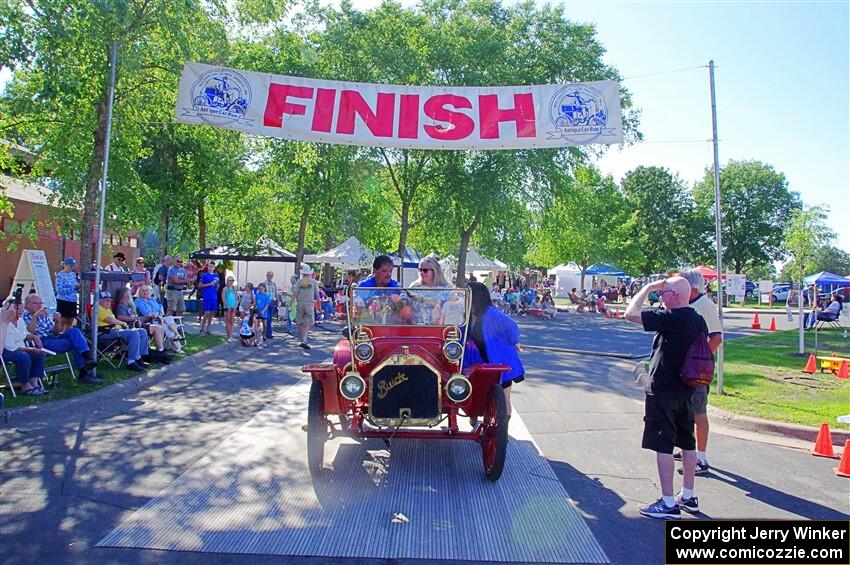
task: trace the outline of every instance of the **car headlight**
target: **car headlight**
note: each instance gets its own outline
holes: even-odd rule
[[[458,362],[461,358],[463,354],[463,347],[459,342],[455,341],[448,341],[443,348],[443,353],[447,360],[454,363]]]
[[[365,382],[359,374],[354,373],[350,373],[345,375],[340,382],[340,392],[345,399],[352,401],[356,400],[362,396],[366,387]]]
[[[461,375],[455,375],[446,383],[446,393],[450,400],[457,403],[465,401],[471,394],[472,386],[469,380]]]
[[[365,363],[371,360],[374,353],[374,349],[371,343],[367,342],[363,342],[357,344],[354,349],[354,354],[358,361]]]

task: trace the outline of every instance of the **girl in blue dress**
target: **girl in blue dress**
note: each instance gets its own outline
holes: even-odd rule
[[[201,319],[200,330],[200,335],[210,335],[210,329],[213,317],[218,308],[218,278],[217,274],[213,272],[212,263],[208,263],[203,267],[198,280],[198,288],[201,293],[202,309],[203,315]]]
[[[507,405],[508,419],[511,413],[510,392],[511,384],[522,382],[525,378],[524,368],[519,356],[522,350],[519,337],[519,328],[515,322],[492,305],[487,288],[481,283],[473,282],[468,285],[471,290],[471,312],[469,340],[464,358],[464,368],[480,363],[505,364],[511,369],[503,374],[501,385],[504,389]],[[469,347],[472,343],[476,347]]]

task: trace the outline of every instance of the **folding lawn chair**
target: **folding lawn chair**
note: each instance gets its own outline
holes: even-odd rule
[[[49,385],[53,387],[59,386],[59,381],[58,376],[61,371],[67,369],[69,370],[73,382],[77,382],[77,376],[76,376],[69,352],[64,353],[65,361],[66,362],[54,365],[49,365],[45,364],[44,373],[44,381]]]
[[[11,379],[8,367],[7,366],[7,362],[4,360],[0,360],[0,364],[2,364],[3,370],[5,377],[7,385],[8,386],[13,398],[17,397],[15,390],[13,381]]]

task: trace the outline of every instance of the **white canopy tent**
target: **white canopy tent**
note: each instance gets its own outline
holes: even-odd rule
[[[372,263],[378,253],[366,247],[355,237],[351,236],[341,244],[329,250],[322,253],[310,255],[305,255],[304,262],[309,263],[325,263],[346,270],[371,269]]]
[[[574,262],[570,262],[552,268],[547,271],[547,276],[551,277],[555,276],[555,297],[567,297],[572,288],[580,289],[581,272],[578,266]],[[589,291],[592,287],[593,276],[586,276],[584,288]]]
[[[508,270],[508,265],[497,259],[490,259],[483,256],[476,249],[471,249],[467,251],[466,264],[466,270],[467,274],[472,274],[481,282],[488,284],[492,284],[495,273],[506,271]],[[439,262],[447,279],[451,281],[456,270],[458,259],[454,255],[450,255]]]
[[[262,262],[255,260],[236,260],[234,264],[235,277],[237,281],[237,286],[242,287],[245,282],[251,282],[255,285],[265,281],[267,272],[274,273],[273,280],[281,290],[288,288],[291,275],[295,274],[294,262]],[[276,254],[295,260],[295,255],[284,248],[267,236],[263,236],[257,241],[257,246],[267,250],[271,254]]]

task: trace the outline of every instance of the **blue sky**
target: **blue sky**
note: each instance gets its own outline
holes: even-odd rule
[[[641,77],[634,76],[707,64],[709,58],[715,61],[720,166],[732,159],[749,159],[767,162],[786,175],[791,189],[800,193],[805,205],[830,204],[830,226],[838,235],[836,245],[850,252],[850,117],[848,111],[850,48],[847,2],[596,2],[572,1],[565,3],[570,19],[596,24],[599,39],[607,50],[605,61],[619,69],[623,77],[633,77],[622,82],[642,111],[641,128],[647,142],[622,149],[612,147],[598,164],[618,180],[627,171],[641,164],[666,166],[690,184],[703,176],[704,168],[712,163],[711,143],[664,143],[673,140],[706,140],[711,138],[708,70],[700,69]]]

